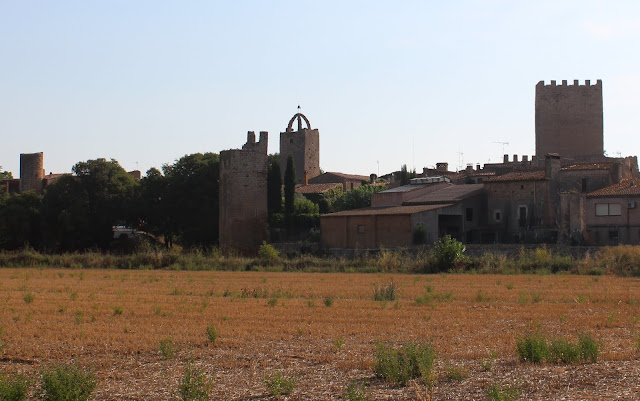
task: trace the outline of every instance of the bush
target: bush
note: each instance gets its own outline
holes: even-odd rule
[[[43,370],[42,375],[41,398],[46,401],[81,401],[88,400],[96,386],[96,379],[93,373],[85,371],[75,364],[64,364],[52,366]]]
[[[13,375],[0,375],[0,400],[5,401],[20,401],[26,399],[28,390],[30,383],[29,379],[25,376],[20,374],[15,374]]]
[[[349,401],[365,401],[369,399],[367,392],[366,385],[365,383],[359,383],[353,380],[349,382],[349,383],[345,392],[344,398]]]
[[[466,380],[469,376],[469,371],[463,367],[452,365],[448,365],[445,371],[445,375],[449,380],[458,381],[462,381]]]
[[[184,401],[204,401],[208,400],[212,385],[212,380],[208,379],[204,371],[194,367],[190,364],[188,364],[184,372],[178,388],[180,399]]]
[[[439,270],[449,270],[453,268],[456,262],[463,257],[463,253],[465,250],[464,244],[448,235],[447,235],[439,239],[434,249],[434,254]]]
[[[266,243],[266,241],[263,241],[262,245],[259,247],[258,254],[261,263],[270,266],[278,263],[281,261],[278,250],[271,245]]]
[[[599,344],[588,334],[580,334],[578,340],[578,346],[581,360],[587,362],[596,362],[599,356],[600,350]]]
[[[397,296],[397,289],[395,283],[392,281],[385,285],[383,284],[378,285],[376,283],[374,286],[374,301],[392,301],[396,300]]]
[[[580,361],[580,351],[578,347],[566,339],[556,339],[551,342],[549,349],[549,361],[556,363],[574,363]]]
[[[435,352],[430,344],[419,344],[409,343],[398,349],[378,342],[376,346],[375,364],[374,371],[377,376],[384,379],[393,385],[404,386],[410,379],[419,378],[426,384],[430,384],[432,379],[432,370],[435,359]]]
[[[510,401],[517,400],[521,393],[519,388],[508,385],[501,386],[497,384],[492,384],[487,391],[487,397],[492,401]]]
[[[264,378],[265,385],[270,395],[277,397],[279,397],[283,395],[287,395],[293,392],[296,383],[294,378],[287,378],[283,376],[277,371],[273,376]]]
[[[214,324],[210,324],[206,329],[207,338],[209,342],[213,345],[215,345],[215,343],[219,335],[219,334],[213,325]]]
[[[546,338],[541,333],[530,333],[522,337],[517,339],[517,352],[520,359],[523,362],[541,363],[547,360],[549,356],[549,351]]]

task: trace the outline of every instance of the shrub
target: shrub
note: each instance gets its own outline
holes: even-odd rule
[[[33,293],[29,292],[24,294],[23,295],[23,299],[25,303],[31,303],[34,301],[35,297],[35,296]]]
[[[202,369],[196,368],[189,364],[188,364],[183,374],[178,388],[180,399],[184,401],[204,401],[208,400],[212,385],[212,380],[208,379],[205,373]]]
[[[382,284],[378,285],[374,285],[374,300],[379,301],[391,301],[396,300],[397,294],[397,289],[395,283],[391,280],[387,285]]]
[[[344,395],[344,398],[349,401],[365,401],[369,399],[367,392],[366,383],[358,383],[357,381],[351,380],[348,385]]]
[[[582,361],[596,362],[599,356],[600,351],[598,343],[588,334],[580,334],[578,340],[578,346],[580,357]]]
[[[580,357],[580,351],[578,347],[566,339],[556,339],[551,342],[549,349],[549,361],[557,363],[574,363],[579,361]]]
[[[281,260],[278,251],[271,244],[267,244],[264,240],[262,244],[259,248],[258,255],[261,263],[270,266],[279,263]]]
[[[330,307],[332,306],[334,302],[334,298],[330,296],[326,296],[323,301],[325,306]]]
[[[159,341],[159,350],[161,354],[162,358],[166,360],[171,359],[175,356],[175,348],[173,340],[170,338],[165,338]]]
[[[487,397],[492,401],[510,401],[517,400],[519,397],[521,392],[519,388],[509,385],[505,385],[501,386],[497,384],[492,384],[487,391]]]
[[[432,379],[432,370],[435,359],[435,352],[430,344],[419,344],[409,343],[398,349],[378,342],[376,346],[375,364],[374,371],[377,376],[384,379],[390,383],[395,385],[404,386],[410,380],[416,378],[420,378],[425,384],[429,384]]]
[[[114,308],[113,306],[114,315],[122,315],[123,313],[123,307],[121,306],[115,306]]]
[[[445,372],[445,376],[450,380],[458,381],[462,381],[466,380],[469,376],[469,371],[463,367],[452,365],[447,365]]]
[[[213,345],[215,345],[215,343],[219,335],[219,334],[213,325],[214,324],[210,324],[206,329],[206,333],[208,341]]]
[[[546,338],[541,333],[530,333],[522,337],[517,339],[517,352],[520,359],[523,362],[541,363],[548,359],[549,355],[549,352]]]
[[[287,395],[293,392],[296,383],[294,378],[287,378],[283,376],[278,372],[270,377],[265,377],[264,380],[265,385],[270,395],[277,397],[279,397],[283,395]]]
[[[465,250],[464,244],[448,235],[447,235],[439,239],[434,249],[434,255],[437,263],[440,270],[451,270],[455,265],[456,261],[462,258]]]
[[[26,399],[28,390],[30,383],[29,379],[25,376],[20,374],[15,374],[13,375],[0,375],[0,400],[5,401],[20,401]]]
[[[46,401],[81,401],[88,400],[96,386],[96,379],[93,373],[85,371],[75,364],[62,364],[53,366],[43,369],[42,376],[41,398]]]

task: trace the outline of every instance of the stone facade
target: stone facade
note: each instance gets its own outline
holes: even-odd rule
[[[20,154],[20,191],[21,193],[32,190],[38,193],[42,193],[44,174],[44,159],[43,152],[38,153],[24,154]]]
[[[539,162],[543,161],[542,157],[549,153],[558,153],[564,158],[579,160],[603,156],[603,114],[602,81],[598,80],[594,86],[587,79],[584,85],[579,85],[578,80],[574,80],[573,85],[568,85],[565,79],[561,85],[556,85],[556,81],[551,81],[551,85],[546,85],[541,80],[536,86],[535,111],[535,132],[536,152]]]
[[[220,153],[220,182],[219,217],[219,239],[221,248],[232,248],[248,254],[255,253],[263,241],[268,241],[267,178],[267,155],[268,133],[263,131],[260,135],[260,140],[256,143],[254,131],[247,134],[247,142],[242,149],[225,150]]]
[[[312,129],[307,117],[300,113],[296,113],[291,119],[285,132],[280,132],[280,159],[281,173],[283,180],[287,162],[288,156],[293,155],[295,167],[296,178],[297,184],[307,184],[308,180],[320,174],[319,153],[319,133],[318,129]],[[297,131],[293,131],[293,124],[297,119]],[[306,124],[307,128],[303,128],[302,123],[303,119]]]

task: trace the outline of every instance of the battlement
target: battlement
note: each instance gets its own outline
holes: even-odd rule
[[[256,140],[255,131],[248,131],[247,136],[247,142],[243,145],[242,149],[245,150],[255,151],[262,152],[262,151],[266,152],[268,141],[268,131],[260,131],[259,141],[257,143]]]
[[[545,84],[545,81],[539,81],[536,86],[536,88],[541,87],[549,87],[564,86],[583,87],[587,87],[594,86],[592,87],[602,86],[602,80],[598,79],[595,84],[591,84],[591,80],[585,80],[583,85],[581,85],[579,80],[573,80],[573,84],[568,84],[568,80],[562,80],[560,85],[558,85],[556,80],[550,80],[550,84]]]

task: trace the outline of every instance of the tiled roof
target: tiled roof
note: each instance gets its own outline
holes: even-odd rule
[[[371,207],[351,210],[328,214],[321,216],[321,218],[330,217],[358,216],[381,215],[409,215],[451,206],[451,204],[439,204],[437,205],[427,205],[405,206],[377,207]]]
[[[420,184],[412,184],[404,185],[388,189],[380,192],[381,193],[397,193],[401,192],[404,193],[422,189],[426,187],[433,187],[437,185],[440,186],[445,186],[454,185],[447,182],[436,182],[438,183]]]
[[[342,188],[343,185],[340,183],[324,183],[322,184],[296,185],[295,192],[303,194],[319,194],[335,188]]]
[[[632,179],[624,179],[619,183],[597,190],[586,195],[589,197],[599,197],[622,196],[636,196],[640,195],[640,179],[634,178]]]
[[[578,164],[574,164],[561,167],[563,171],[567,171],[590,170],[609,170],[613,165],[613,163],[582,163]]]
[[[502,175],[488,178],[483,182],[487,183],[498,182],[521,181],[530,181],[545,180],[545,170],[537,170],[535,171],[520,171],[512,172]]]
[[[328,172],[324,174],[331,174],[345,179],[354,180],[362,180],[369,181],[370,177],[368,176],[356,175],[340,173],[341,172]]]
[[[408,201],[404,202],[404,205],[421,205],[441,203],[450,203],[457,202],[474,195],[480,194],[484,189],[484,184],[466,184],[464,185],[453,185]]]

